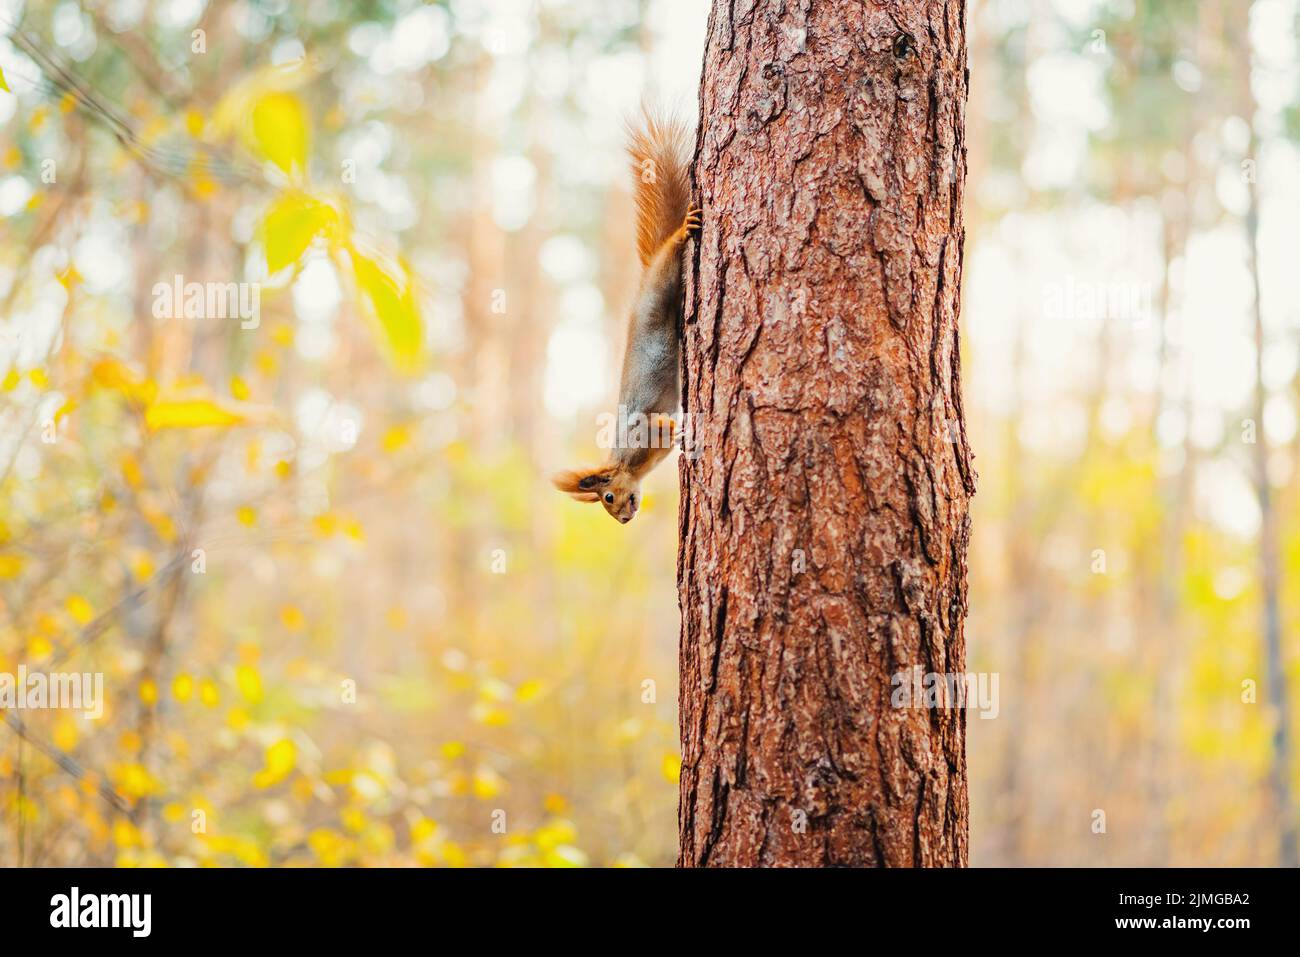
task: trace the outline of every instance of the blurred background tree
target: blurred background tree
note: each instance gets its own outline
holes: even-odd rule
[[[1277,690],[1295,682],[1294,637],[1296,620],[1295,426],[1296,312],[1284,259],[1298,153],[1284,121],[1297,96],[1295,3],[986,3],[977,8],[972,118],[974,198],[966,324],[983,494],[977,499],[971,641],[974,667],[1003,673],[1003,720],[971,723],[973,862],[1025,864],[1271,864],[1288,860],[1286,833],[1296,814],[1294,799],[1268,780],[1275,767],[1294,785],[1295,756],[1269,743],[1284,717]],[[1269,662],[1260,545],[1273,526],[1281,544],[1279,656]],[[1256,348],[1247,222],[1252,185],[1259,188],[1263,339]],[[1255,460],[1268,444],[1289,454],[1267,454],[1274,508],[1261,512]],[[1104,812],[1107,835],[1092,833],[1096,812]],[[1262,415],[1254,406],[1257,380],[1264,396]]]

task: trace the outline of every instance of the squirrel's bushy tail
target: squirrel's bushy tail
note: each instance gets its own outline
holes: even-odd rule
[[[634,181],[637,218],[637,247],[642,266],[647,265],[661,245],[681,226],[688,209],[690,198],[689,169],[693,154],[693,136],[685,122],[675,115],[645,108],[638,122],[628,121],[628,149]]]

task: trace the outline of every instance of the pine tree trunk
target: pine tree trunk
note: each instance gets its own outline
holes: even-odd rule
[[[708,26],[695,176],[705,226],[687,261],[682,390],[693,449],[681,459],[679,582],[682,768],[679,817],[681,866],[959,866],[967,864],[966,714],[960,709],[893,708],[891,678],[918,665],[927,673],[965,671],[966,554],[974,479],[961,404],[957,328],[963,245],[964,120],[967,85],[963,0],[715,0]]]
[[[1246,220],[1248,259],[1254,293],[1252,311],[1255,352],[1254,415],[1255,429],[1254,464],[1257,499],[1260,511],[1259,552],[1267,698],[1273,710],[1272,718],[1270,787],[1277,816],[1278,846],[1277,866],[1293,868],[1300,867],[1300,844],[1297,837],[1296,817],[1290,785],[1292,760],[1291,715],[1282,640],[1282,613],[1280,603],[1282,588],[1282,570],[1278,537],[1278,522],[1269,473],[1269,442],[1263,426],[1267,392],[1263,377],[1263,358],[1267,343],[1262,308],[1262,291],[1259,264],[1259,194],[1254,177],[1248,180],[1249,203]],[[1256,158],[1261,154],[1258,133],[1252,128],[1248,157]],[[1254,104],[1252,96],[1248,116],[1254,116]],[[1249,96],[1249,78],[1244,82]]]

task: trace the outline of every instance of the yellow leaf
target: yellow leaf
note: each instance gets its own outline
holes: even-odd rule
[[[273,92],[284,92],[295,89],[310,81],[316,72],[306,57],[291,62],[270,65],[249,73],[227,88],[217,106],[213,109],[208,127],[212,134],[219,137],[237,131],[246,139],[252,134],[248,127],[253,105],[262,97]]]
[[[568,809],[568,802],[563,796],[555,793],[550,793],[545,798],[543,804],[544,809],[549,813],[555,815],[561,814]]]
[[[12,92],[9,87],[3,73],[3,69],[0,69],[0,90],[7,92]]]
[[[210,708],[214,708],[218,706],[220,702],[220,695],[216,684],[210,679],[203,679],[199,685],[199,695],[201,703],[205,706]]]
[[[138,798],[147,796],[158,791],[160,783],[143,766],[137,763],[132,763],[116,767],[114,776],[117,789],[127,796],[133,798]]]
[[[139,690],[139,695],[140,699],[145,705],[150,706],[154,705],[158,699],[158,690],[155,682],[149,679],[145,679],[140,683]]]
[[[81,282],[84,278],[74,264],[70,264],[57,274],[56,278],[66,289],[70,289],[77,284]]]
[[[511,723],[511,715],[505,708],[483,701],[478,701],[470,708],[470,715],[474,720],[490,727],[503,727]]]
[[[79,738],[78,730],[75,719],[66,714],[60,716],[54,725],[53,738],[54,744],[62,751],[69,752],[74,749]]]
[[[194,682],[192,677],[186,673],[178,673],[174,679],[172,685],[172,692],[177,701],[185,702],[189,700],[193,694]]]
[[[84,625],[90,622],[94,616],[93,608],[86,599],[78,595],[74,595],[67,598],[66,606],[69,613],[79,625]]]
[[[384,434],[381,441],[383,451],[390,453],[396,452],[408,444],[412,435],[412,428],[408,423],[391,426]]]
[[[140,831],[126,818],[118,818],[113,825],[113,838],[118,847],[123,848],[139,845],[141,841]]]
[[[286,604],[280,610],[280,614],[281,622],[288,631],[295,632],[303,629],[305,622],[305,617],[302,611],[297,606],[290,604]]]
[[[169,515],[156,509],[142,506],[140,510],[141,515],[151,526],[162,541],[170,543],[176,541],[177,531],[175,522]]]
[[[281,196],[266,213],[260,228],[269,273],[274,274],[297,261],[309,247],[314,238],[320,235],[330,236],[339,222],[339,215],[332,206],[300,192],[290,192]]]
[[[487,800],[497,796],[504,790],[505,782],[495,771],[489,768],[479,768],[474,773],[472,781],[473,790],[476,797],[482,800]]]
[[[443,756],[449,760],[453,760],[465,754],[466,748],[462,742],[458,741],[448,741],[443,744],[440,749]]]
[[[447,841],[441,847],[441,852],[448,866],[453,867],[465,867],[469,862],[468,856],[458,843]]]
[[[167,428],[193,428],[209,426],[228,427],[246,422],[248,418],[244,414],[224,407],[214,400],[201,398],[157,400],[149,404],[145,413],[146,424],[151,432]]]
[[[367,824],[364,812],[358,808],[354,807],[346,807],[340,813],[340,821],[346,829],[355,833],[359,833],[365,830]]]
[[[679,780],[681,768],[681,759],[677,754],[669,752],[664,755],[661,768],[664,778],[671,783],[675,783]]]
[[[324,828],[317,828],[308,835],[308,845],[313,852],[320,860],[322,864],[328,867],[336,867],[343,863],[347,842],[334,832]]]
[[[304,775],[300,775],[292,782],[291,792],[294,798],[298,801],[304,804],[313,800],[316,795],[316,783]]]
[[[241,665],[236,668],[236,682],[241,694],[250,704],[256,704],[261,700],[263,692],[261,678],[256,669],[248,665]]]
[[[254,145],[259,154],[293,177],[305,172],[310,134],[305,108],[295,95],[284,92],[271,92],[259,98],[252,107],[251,120]]]
[[[577,868],[586,867],[589,861],[587,855],[578,848],[568,845],[561,845],[544,853],[544,863],[546,867],[555,868]]]
[[[0,579],[6,580],[17,577],[21,572],[24,565],[24,560],[22,556],[10,554],[0,555]]]
[[[267,788],[283,780],[292,772],[296,765],[296,747],[290,739],[281,739],[267,748],[265,755],[265,767],[254,775],[253,782],[256,787]]]
[[[437,822],[421,815],[410,825],[410,836],[412,844],[417,844],[421,843],[434,835],[438,828]]]
[[[385,268],[373,260],[353,250],[352,261],[358,284],[370,301],[373,315],[383,334],[383,340],[391,361],[401,371],[413,371],[417,365],[422,346],[422,325],[411,275],[403,263]]]
[[[571,821],[560,818],[554,818],[538,828],[534,835],[534,839],[540,849],[545,850],[551,850],[566,844],[572,844],[577,838],[576,828]]]
[[[142,486],[144,479],[143,472],[137,459],[128,453],[121,458],[121,470],[124,479],[132,489],[138,489]]]
[[[152,401],[157,392],[156,385],[122,361],[109,357],[97,360],[91,367],[91,380],[98,387],[118,391],[131,400],[146,404]]]
[[[318,535],[324,538],[328,538],[334,535],[338,529],[338,517],[331,512],[325,512],[316,516],[313,520],[313,524]]]
[[[76,409],[77,403],[75,399],[68,399],[61,404],[56,410],[53,416],[54,423],[59,423]]]
[[[130,563],[132,574],[138,581],[146,581],[152,577],[155,566],[151,556],[142,550],[137,550],[130,556]]]

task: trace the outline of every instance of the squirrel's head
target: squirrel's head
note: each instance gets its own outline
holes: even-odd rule
[[[567,471],[554,476],[552,480],[555,487],[578,501],[590,503],[599,502],[612,517],[625,524],[635,515],[641,503],[640,481],[629,472],[612,465],[585,470]]]

